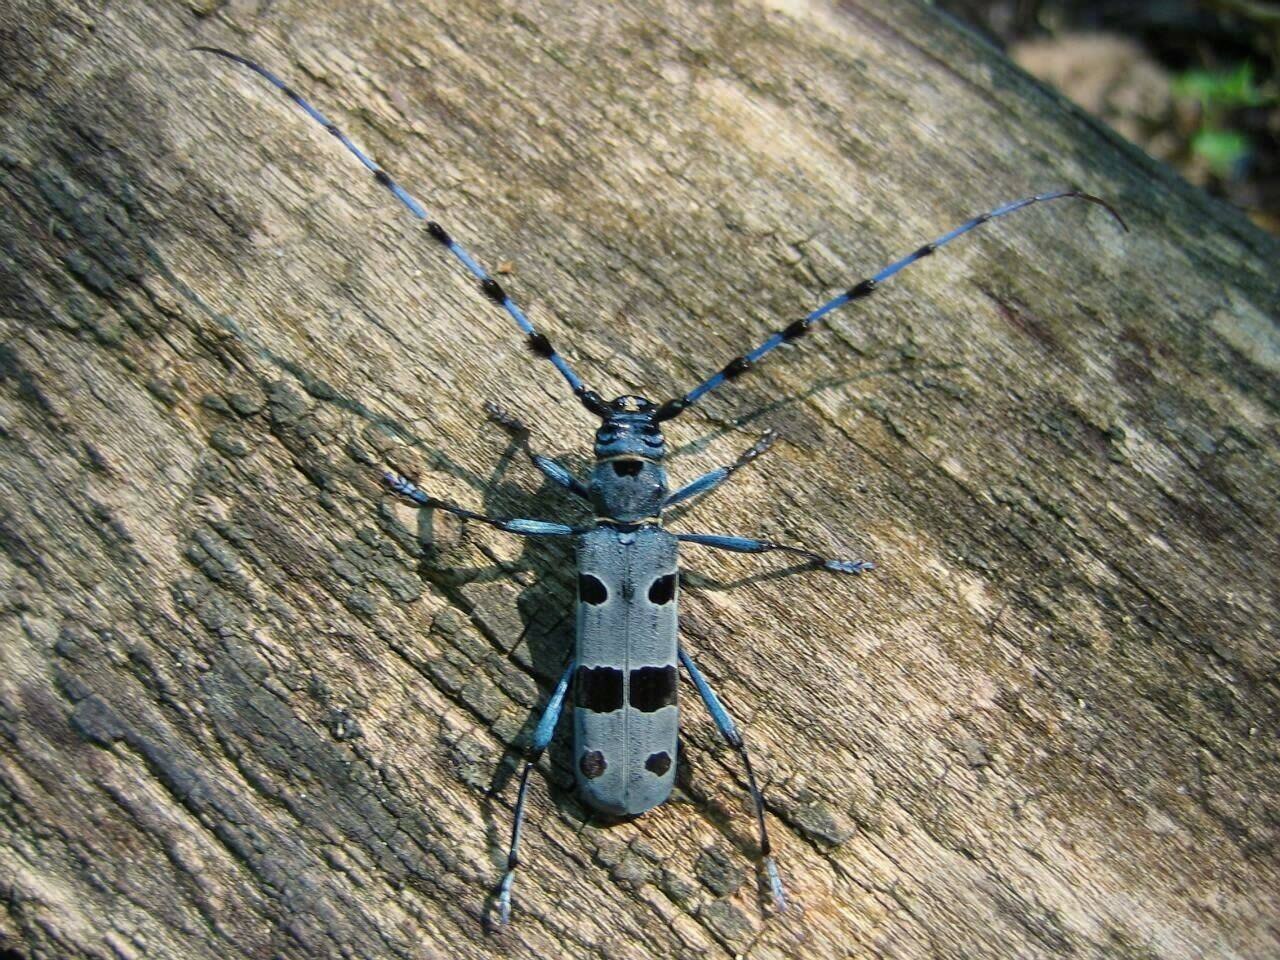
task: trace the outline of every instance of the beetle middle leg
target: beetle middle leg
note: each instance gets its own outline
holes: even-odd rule
[[[477,513],[428,495],[406,478],[388,470],[383,476],[383,481],[389,489],[419,507],[429,509],[439,509],[465,519],[484,523],[509,533],[524,536],[571,536],[582,532],[586,529],[553,522],[526,518],[496,518]]]
[[[786,911],[787,903],[781,879],[771,849],[764,813],[764,800],[755,778],[746,746],[732,719],[702,674],[682,647],[679,650],[679,658],[686,669],[720,732],[727,743],[738,751],[742,759],[756,816],[761,854],[777,911]]]
[[[678,540],[733,552],[746,553],[758,553],[781,551],[806,558],[815,566],[834,572],[852,574],[859,574],[874,569],[874,564],[868,561],[856,560],[830,559],[804,548],[751,538],[711,534],[681,533],[676,535]]]

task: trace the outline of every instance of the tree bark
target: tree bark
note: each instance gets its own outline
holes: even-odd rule
[[[573,5],[85,2],[17,0],[0,12],[0,328],[0,956],[51,957],[913,957],[1266,958],[1280,953],[1280,761],[1277,757],[1278,243],[1111,134],[928,7],[899,2]],[[331,138],[257,77],[186,47],[228,46],[279,72],[377,157],[509,290],[594,389],[668,399],[883,264],[1003,200],[1073,184],[1114,201],[1133,229],[1124,235],[1099,208],[1069,200],[1030,208],[948,245],[669,424],[676,482],[731,460],[769,426],[781,441],[673,528],[764,536],[878,564],[858,581],[688,546],[681,636],[747,734],[793,910],[774,916],[762,891],[743,771],[686,685],[681,784],[673,801],[630,823],[603,824],[573,797],[567,728],[535,775],[511,925],[486,929],[506,853],[520,752],[572,646],[573,551],[408,509],[379,486],[384,465],[415,475],[429,492],[493,514],[583,521],[582,509],[540,479],[483,409],[490,400],[532,423],[535,447],[585,474],[593,422],[477,286]]]

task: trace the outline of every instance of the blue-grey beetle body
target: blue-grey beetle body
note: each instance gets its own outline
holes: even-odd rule
[[[554,365],[583,406],[602,421],[595,442],[596,464],[586,485],[553,460],[526,451],[542,474],[590,505],[595,515],[590,525],[574,526],[542,520],[490,518],[428,495],[399,474],[388,472],[384,478],[389,488],[418,506],[442,510],[525,537],[576,537],[578,560],[578,611],[576,651],[545,705],[521,773],[506,869],[499,888],[500,919],[508,918],[530,771],[551,740],[570,686],[574,682],[575,774],[584,801],[610,815],[635,815],[665,801],[673,786],[677,744],[676,664],[683,665],[724,739],[740,753],[754,807],[762,859],[777,908],[786,906],[781,881],[771,853],[762,800],[744,743],[728,713],[677,638],[678,544],[684,542],[740,553],[787,552],[828,571],[856,575],[873,567],[864,561],[828,559],[807,549],[748,537],[693,533],[671,534],[662,528],[661,511],[711,492],[770,445],[769,433],[730,464],[711,471],[668,493],[661,423],[676,417],[710,391],[743,374],[778,347],[801,339],[830,312],[868,297],[892,276],[978,226],[1036,203],[1073,196],[1105,207],[1124,228],[1124,222],[1106,202],[1074,189],[1014,200],[968,221],[864,279],[800,319],[796,319],[686,393],[657,406],[640,396],[621,396],[610,403],[588,388],[497,282],[407,192],[327,118],[270,71],[238,55],[218,48],[195,47],[243,65],[275,86],[332,135],[415,217],[425,222],[427,234],[450,253],[479,281],[481,292],[514,320],[534,353]],[[528,428],[506,415],[497,416],[527,440]]]
[[[678,577],[676,537],[653,524],[629,530],[603,525],[578,537],[578,597],[574,695],[574,768],[580,794],[592,807],[615,816],[639,814],[667,800],[674,781],[678,726],[677,685],[677,612]]]
[[[653,418],[654,405],[644,398],[628,396],[613,400],[595,439],[596,462],[587,488],[598,526],[577,536],[578,592],[573,706],[575,735],[574,770],[581,796],[593,808],[614,816],[638,815],[668,798],[674,781],[678,726],[677,685],[677,648],[678,540],[661,528],[661,510],[668,493],[662,432]]]

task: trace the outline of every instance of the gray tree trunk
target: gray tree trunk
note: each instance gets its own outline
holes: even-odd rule
[[[1280,760],[1277,756],[1277,409],[1280,387],[1276,242],[1144,157],[926,7],[901,2],[571,5],[92,2],[11,0],[0,13],[0,477],[0,954],[4,957],[877,957],[1270,958],[1280,953]],[[414,473],[431,492],[495,514],[582,519],[580,508],[540,479],[483,411],[487,400],[527,417],[538,448],[585,472],[592,422],[505,316],[346,153],[276,92],[235,66],[185,51],[195,42],[227,45],[277,69],[371,151],[502,281],[597,390],[668,398],[879,266],[1003,199],[1072,184],[1113,199],[1134,229],[1123,235],[1099,208],[1068,201],[1028,209],[952,244],[670,424],[677,481],[730,460],[769,426],[781,432],[774,450],[676,523],[680,529],[757,534],[879,564],[859,581],[688,547],[682,636],[748,734],[793,910],[775,917],[761,894],[742,769],[686,686],[682,783],[676,800],[631,823],[600,824],[573,797],[566,735],[535,774],[512,925],[493,934],[482,925],[504,862],[519,752],[572,644],[572,550],[413,512],[379,489],[383,465]]]

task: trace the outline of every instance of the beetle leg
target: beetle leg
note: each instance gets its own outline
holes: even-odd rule
[[[777,437],[773,430],[765,432],[755,444],[744,452],[729,466],[717,468],[697,478],[669,495],[663,503],[663,509],[671,507],[710,492],[726,481],[736,472],[769,448]]]
[[[529,776],[532,769],[550,742],[562,710],[568,686],[573,675],[575,663],[572,658],[551,696],[535,729],[521,774],[514,814],[513,825],[506,870],[499,887],[499,922],[504,925],[509,921],[511,892],[516,870],[519,864],[519,849]]]
[[[587,487],[560,464],[552,459],[533,452],[528,443],[530,430],[523,422],[492,401],[485,401],[485,410],[491,420],[506,429],[514,438],[535,467],[552,482],[585,500],[590,498]]]
[[[706,680],[681,646],[679,656],[720,732],[728,744],[738,750],[744,765],[750,793],[755,809],[761,853],[776,908],[780,912],[786,909],[787,903],[781,879],[771,849],[764,813],[764,800],[753,773],[747,748],[732,719]]]
[[[405,477],[387,470],[382,478],[388,488],[419,507],[443,510],[465,519],[484,523],[506,532],[524,536],[572,536],[590,528],[577,528],[564,524],[527,518],[495,518],[476,513],[427,495]]]
[[[858,574],[874,569],[874,564],[867,561],[830,559],[803,548],[750,538],[710,534],[682,533],[676,535],[678,540],[738,553],[760,553],[774,551],[782,551],[806,558],[816,566],[833,572],[853,574]]]

